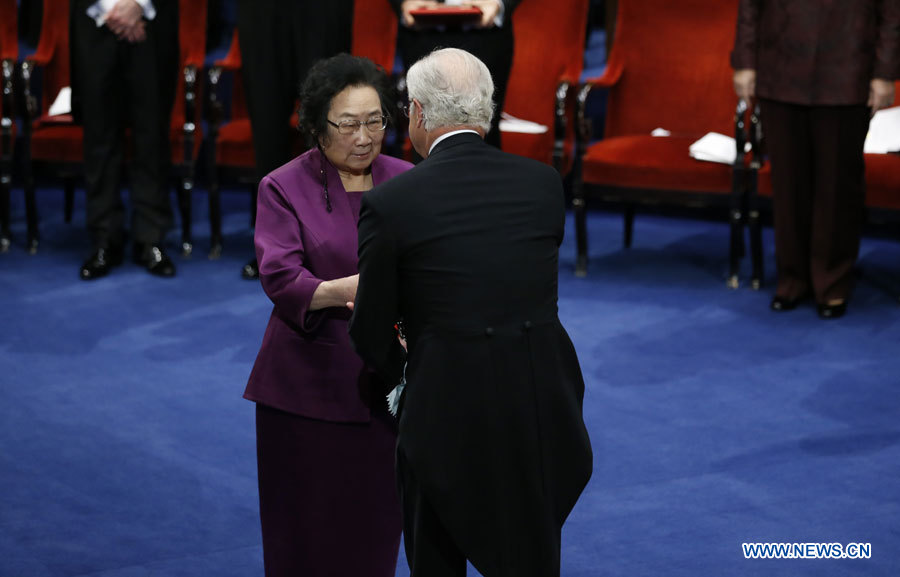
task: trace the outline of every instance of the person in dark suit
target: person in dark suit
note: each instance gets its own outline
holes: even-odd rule
[[[398,46],[406,71],[413,64],[437,48],[453,47],[463,49],[473,54],[486,64],[494,81],[494,100],[497,112],[492,119],[486,138],[487,142],[499,148],[502,142],[499,124],[512,64],[514,40],[512,13],[522,0],[468,0],[465,4],[480,8],[483,15],[479,22],[465,26],[429,26],[417,21],[410,11],[431,8],[444,4],[443,0],[389,0],[399,18]]]
[[[339,53],[350,51],[353,16],[353,0],[304,1],[288,0],[237,0],[237,21],[242,61],[242,73],[251,124],[257,179],[259,180],[292,157],[292,143],[296,133],[288,123],[295,106],[296,91],[314,62]],[[258,262],[254,258],[242,268],[242,277],[249,279],[258,278]]]
[[[399,405],[397,461],[403,511],[406,553],[413,577],[465,576],[467,558],[485,577],[559,575],[561,527],[592,473],[592,451],[582,416],[584,385],[575,350],[557,315],[558,249],[564,233],[565,202],[561,178],[550,166],[500,151],[482,141],[492,117],[492,84],[489,69],[470,53],[456,49],[441,49],[415,64],[407,73],[410,103],[410,139],[424,159],[416,168],[374,188],[363,198],[359,224],[359,282],[349,333],[358,353],[390,383],[406,382]],[[401,320],[408,354],[393,328]]]
[[[80,268],[80,278],[87,281],[102,277],[122,262],[125,239],[125,212],[119,189],[124,157],[124,128],[130,127],[134,153],[129,163],[131,188],[133,259],[152,274],[163,277],[175,276],[175,266],[165,252],[163,240],[172,220],[168,183],[170,164],[169,125],[177,77],[178,49],[178,2],[174,0],[118,0],[107,14],[94,0],[72,0],[70,13],[73,112],[84,128],[84,166],[87,200],[87,224],[92,238],[93,252]]]
[[[892,104],[894,93],[893,80],[900,75],[900,2],[893,0],[856,0],[847,3],[828,0],[740,0],[733,60],[735,92],[746,101],[758,96],[772,172],[777,285],[770,307],[777,311],[793,310],[801,301],[814,297],[820,317],[828,319],[844,315],[853,286],[853,269],[857,259],[864,214],[865,196],[863,147],[871,114]]]

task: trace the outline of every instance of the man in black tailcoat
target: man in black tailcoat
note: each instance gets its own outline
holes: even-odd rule
[[[592,451],[582,416],[584,385],[575,350],[557,315],[558,249],[564,233],[564,196],[560,176],[549,166],[500,151],[482,141],[491,121],[493,84],[487,67],[469,52],[445,48],[416,63],[407,73],[410,102],[410,139],[424,159],[416,168],[376,187],[363,198],[359,226],[359,286],[349,331],[360,355],[390,382],[407,381],[399,405],[398,470],[403,508],[406,551],[413,577],[465,576],[467,558],[485,577],[559,575],[561,527],[591,475]],[[393,325],[402,319],[408,354],[398,340]]]

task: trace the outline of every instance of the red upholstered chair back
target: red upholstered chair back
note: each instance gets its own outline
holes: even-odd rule
[[[504,108],[512,116],[547,126],[549,131],[541,135],[524,137],[503,133],[503,148],[509,151],[550,163],[552,156],[555,96],[558,84],[565,80],[574,86],[582,73],[588,5],[588,0],[528,0],[521,3],[513,15],[515,38],[514,58]]]
[[[729,57],[734,39],[738,0],[619,0],[615,37],[608,64],[609,68],[622,68],[620,81],[609,91],[604,136],[609,137],[631,134],[647,134],[659,126],[675,134],[714,131],[729,135],[733,134],[734,94]]]
[[[397,30],[397,20],[396,16],[387,0],[355,0],[354,5],[352,44],[352,54],[369,58],[382,67],[389,73],[393,70]]]
[[[44,0],[41,33],[37,49],[31,57],[34,61],[43,64],[43,73],[41,107],[42,111],[45,115],[62,87],[70,86],[69,6],[69,0]]]
[[[10,59],[15,61],[18,57],[17,18],[17,7],[16,0],[0,0],[0,60]]]

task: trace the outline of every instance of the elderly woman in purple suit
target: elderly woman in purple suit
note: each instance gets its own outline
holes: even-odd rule
[[[374,186],[412,167],[410,163],[379,154],[389,119],[389,80],[369,59],[342,54],[319,62],[311,69],[301,89],[300,128],[309,136],[312,149],[270,173],[260,182],[255,238],[262,287],[274,305],[244,396],[256,403],[258,477],[265,572],[266,576],[303,576],[394,577],[401,530],[401,516],[394,474],[396,423],[387,410],[385,395],[396,383],[382,383],[354,352],[348,336],[347,325],[357,286],[357,222],[362,194]]]

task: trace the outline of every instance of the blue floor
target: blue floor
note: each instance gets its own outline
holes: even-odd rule
[[[591,256],[588,278],[575,278],[572,224],[561,252],[560,311],[578,350],[587,385],[585,413],[595,450],[595,474],[564,529],[562,575],[574,577],[900,576],[900,307],[889,289],[900,284],[900,240],[865,238],[861,258],[862,277],[846,318],[829,322],[818,319],[811,305],[783,315],[768,311],[769,291],[725,289],[726,224],[638,214],[633,249],[621,249],[621,217],[596,211],[589,216]],[[15,244],[0,262],[0,577],[250,577],[262,575],[255,470],[253,406],[240,398],[271,307],[257,283],[241,280],[238,271],[251,254],[247,192],[225,194],[226,249],[220,261],[206,260],[205,194],[196,194],[197,250],[192,260],[177,259],[178,277],[158,280],[129,263],[93,284],[78,281],[77,268],[88,252],[81,191],[73,224],[62,223],[62,192],[41,189],[42,245],[37,255],[25,254],[21,191],[14,191]],[[747,560],[741,550],[743,542],[872,543],[870,560]],[[768,272],[773,266],[771,231],[766,230]],[[409,576],[402,555],[397,576]]]

